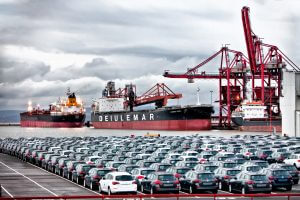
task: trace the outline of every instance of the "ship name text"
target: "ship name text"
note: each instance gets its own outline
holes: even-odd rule
[[[128,121],[144,121],[148,120],[149,121],[153,121],[154,119],[154,114],[152,113],[148,113],[150,114],[133,114],[115,115],[100,115],[98,119],[100,123],[101,122],[111,122]]]

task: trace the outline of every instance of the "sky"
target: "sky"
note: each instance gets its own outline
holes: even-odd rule
[[[241,10],[244,5],[250,7],[250,14],[252,29],[266,43],[276,45],[297,64],[300,65],[300,0],[165,0],[117,0],[113,1],[97,0],[0,0],[0,110],[15,109],[25,109],[28,101],[47,107],[52,102],[56,101],[59,96],[64,96],[68,87],[77,92],[88,108],[91,104],[93,99],[99,98],[107,81],[115,81],[117,87],[124,87],[125,84],[132,83],[137,86],[137,95],[140,95],[157,83],[164,83],[176,93],[183,93],[183,98],[179,100],[172,100],[170,104],[195,104],[197,100],[197,91],[199,87],[200,103],[210,103],[211,99],[209,91],[213,91],[213,101],[218,100],[218,80],[197,80],[192,84],[188,84],[186,79],[169,79],[162,76],[165,70],[169,70],[173,72],[184,72],[189,68],[195,66],[219,50],[222,46],[229,44],[230,49],[241,51],[246,55],[246,49],[241,18]],[[203,67],[200,71],[216,72],[219,66],[217,60]]]

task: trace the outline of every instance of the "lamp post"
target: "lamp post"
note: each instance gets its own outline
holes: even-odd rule
[[[213,91],[212,90],[210,91],[211,95],[211,105],[212,103],[212,97]]]
[[[200,105],[200,89],[201,88],[197,87],[197,105]]]

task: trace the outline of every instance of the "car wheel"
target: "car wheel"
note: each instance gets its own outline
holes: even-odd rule
[[[86,187],[86,181],[84,179],[83,186]]]
[[[151,196],[152,195],[154,194],[154,190],[153,187],[151,187],[150,192]]]
[[[78,185],[79,183],[79,178],[77,176],[76,181]]]
[[[294,180],[294,184],[298,184],[299,182],[299,180],[295,181]]]
[[[291,191],[292,190],[292,186],[287,186],[286,189],[287,191]]]
[[[111,190],[112,189],[108,188],[108,195],[111,195]]]
[[[232,187],[230,183],[229,186],[229,192],[232,193]]]
[[[193,189],[191,185],[189,188],[189,193],[192,194],[193,193]]]
[[[144,193],[144,186],[143,185],[139,186],[141,187],[141,192]]]

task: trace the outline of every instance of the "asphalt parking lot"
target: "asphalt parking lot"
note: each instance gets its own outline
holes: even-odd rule
[[[34,197],[45,196],[53,197],[70,195],[87,196],[101,196],[97,191],[92,191],[77,184],[67,180],[59,176],[37,167],[29,163],[24,162],[12,156],[0,153],[0,182],[2,189],[2,197],[21,197],[30,196]],[[219,197],[216,199],[251,199],[248,197]],[[293,188],[292,193],[300,193],[300,186],[296,184]],[[182,198],[187,199],[214,199],[211,197],[196,197],[192,198],[190,197],[186,198],[182,197]],[[287,199],[287,197],[268,197],[268,199],[276,200],[283,199]],[[228,192],[223,191],[219,191],[219,194],[228,194]],[[266,199],[266,197],[257,197],[254,199]],[[291,200],[295,199],[299,199],[299,197],[290,197]],[[274,193],[286,193],[283,191],[277,191]],[[158,198],[161,199],[178,199],[176,198]],[[142,198],[145,199],[153,199],[151,198]],[[125,198],[128,199],[135,199],[133,198]],[[185,194],[182,191],[181,194]],[[143,195],[143,193],[139,193],[139,194]]]

